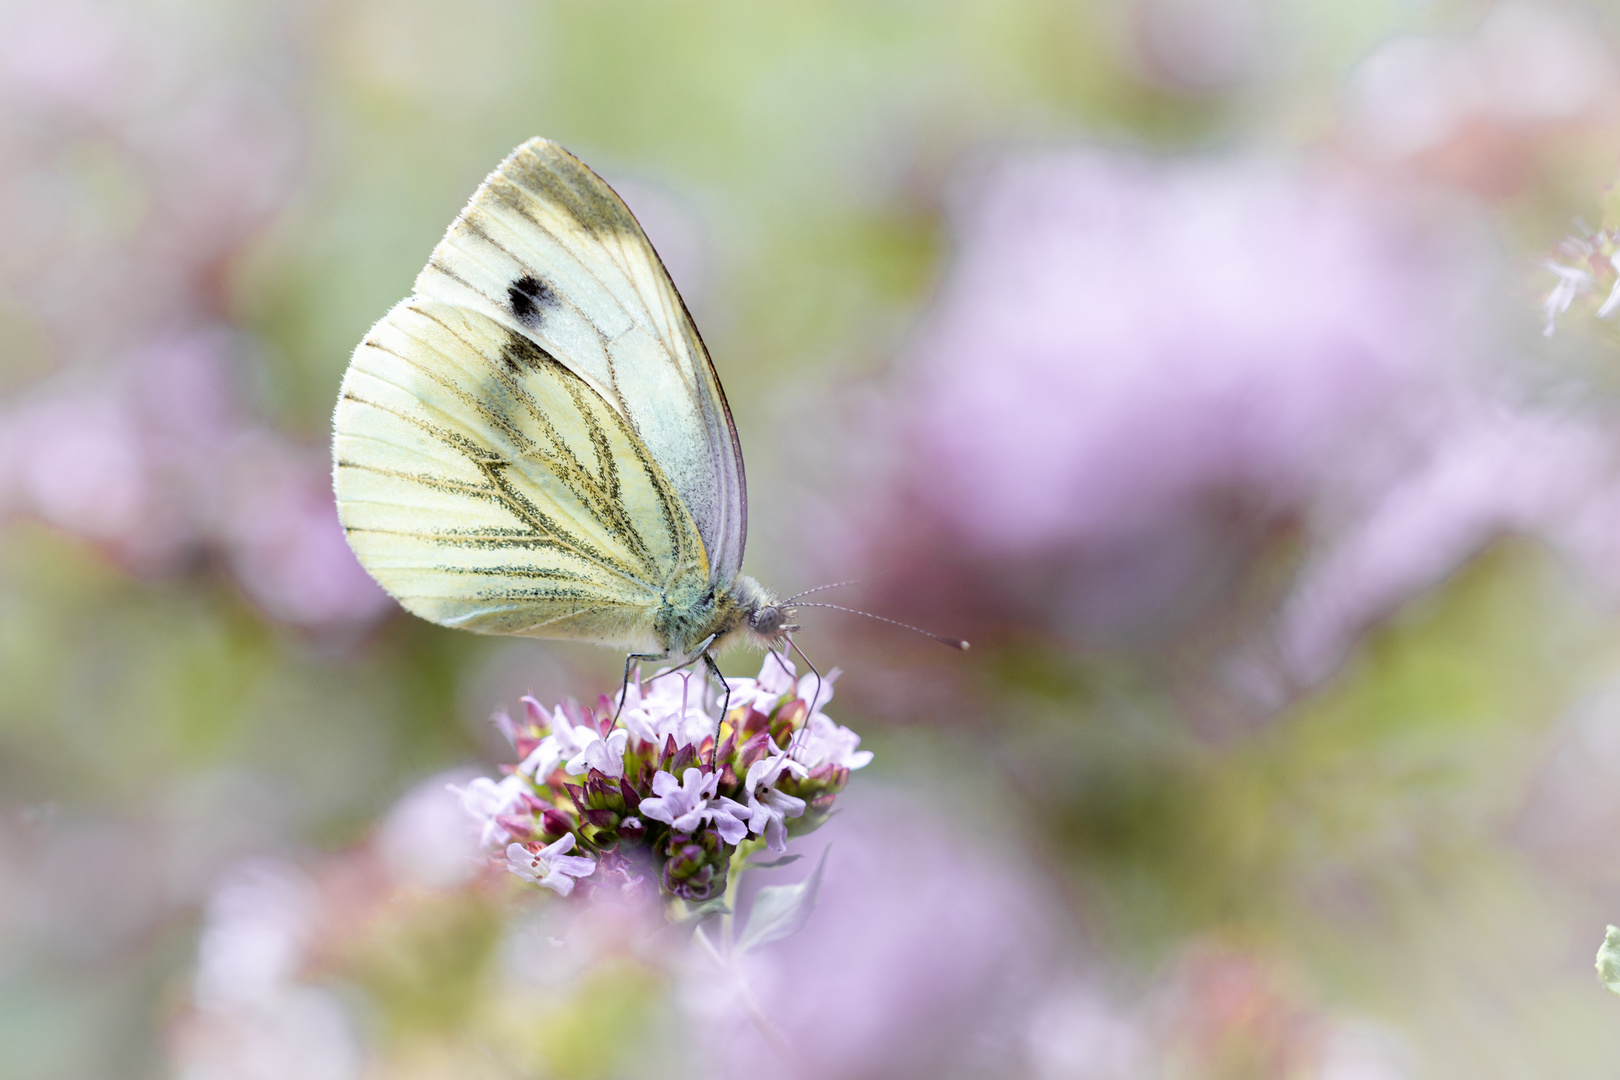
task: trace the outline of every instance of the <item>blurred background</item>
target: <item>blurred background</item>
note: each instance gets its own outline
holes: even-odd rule
[[[17,1080],[738,1075],[1379,1080],[1609,1077],[1620,1054],[1620,1006],[1595,983],[1590,959],[1620,904],[1620,343],[1609,305],[1620,111],[1620,14],[1604,6],[1514,0],[1092,0],[809,2],[0,0],[0,1075]],[[399,297],[476,184],[512,146],[537,133],[561,141],[610,180],[642,220],[704,332],[737,417],[751,480],[749,571],[784,592],[858,578],[823,597],[973,640],[969,654],[832,610],[807,610],[799,641],[817,664],[845,669],[831,712],[877,754],[803,853],[832,842],[822,904],[804,934],[759,953],[748,980],[790,1054],[759,1035],[733,994],[629,942],[634,929],[470,881],[460,811],[442,786],[511,759],[487,718],[529,690],[546,702],[613,689],[620,659],[606,651],[463,635],[403,616],[352,561],[330,503],[328,419],[351,348]]]

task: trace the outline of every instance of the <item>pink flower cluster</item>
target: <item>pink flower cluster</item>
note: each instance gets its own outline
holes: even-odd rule
[[[1556,283],[1543,300],[1545,319],[1544,336],[1551,337],[1556,334],[1558,318],[1568,311],[1577,298],[1605,290],[1604,298],[1594,311],[1598,319],[1611,319],[1620,313],[1620,229],[1613,227],[1616,210],[1620,210],[1620,192],[1611,189],[1606,198],[1605,227],[1595,231],[1580,225],[1580,233],[1567,236],[1558,245],[1559,260],[1547,258],[1542,265],[1556,277]]]
[[[503,852],[511,873],[567,897],[581,880],[597,887],[612,882],[632,892],[654,871],[664,894],[700,903],[724,891],[735,855],[764,847],[782,853],[789,838],[823,824],[851,771],[869,764],[872,754],[859,749],[859,736],[824,715],[838,673],[798,676],[787,657],[769,652],[758,678],[731,680],[729,707],[723,716],[710,706],[706,680],[689,672],[662,671],[642,684],[638,675],[613,700],[603,696],[594,710],[567,701],[550,711],[527,695],[523,721],[502,712],[494,719],[522,759],[504,767],[505,779],[479,778],[454,790],[481,830],[480,843],[490,853]]]

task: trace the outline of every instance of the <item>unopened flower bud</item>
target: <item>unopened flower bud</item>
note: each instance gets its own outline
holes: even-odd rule
[[[726,878],[726,864],[729,860],[729,854],[719,836],[711,829],[694,835],[672,834],[668,843],[668,856],[662,877],[665,889],[674,895],[690,901],[706,900],[724,890]]]
[[[706,853],[700,844],[686,843],[678,846],[672,846],[667,865],[667,872],[676,878],[685,879],[697,872],[706,863]]]
[[[773,733],[783,725],[793,729],[801,726],[808,713],[808,707],[803,700],[795,699],[782,707],[777,713],[772,722]]]
[[[555,808],[548,808],[541,814],[541,830],[543,835],[555,839],[573,830],[574,823],[566,814]]]
[[[750,708],[745,719],[739,729],[739,737],[745,742],[754,736],[765,731],[769,725],[770,719],[768,715],[756,709]]]
[[[494,817],[495,822],[515,840],[526,843],[534,833],[536,822],[532,816],[524,816],[504,814],[499,814]]]
[[[736,764],[738,769],[744,772],[752,765],[766,756],[771,751],[769,735],[765,731],[761,730],[743,743],[736,756]]]
[[[621,819],[619,814],[610,809],[599,808],[581,810],[581,821],[603,831],[612,831],[617,827]]]
[[[627,808],[618,780],[609,778],[593,769],[587,782],[584,787],[586,805],[593,809],[606,809],[621,813]]]

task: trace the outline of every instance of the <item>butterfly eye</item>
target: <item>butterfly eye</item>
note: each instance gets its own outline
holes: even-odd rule
[[[758,633],[764,636],[774,636],[782,629],[784,620],[783,613],[779,607],[772,605],[757,609],[750,617],[750,625]]]

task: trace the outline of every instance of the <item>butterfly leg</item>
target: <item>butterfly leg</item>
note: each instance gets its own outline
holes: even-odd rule
[[[789,754],[795,752],[803,732],[808,729],[811,715],[818,701],[822,683],[822,678],[819,671],[792,639],[788,637],[787,642],[792,651],[796,652],[799,656],[815,675],[814,689],[809,703],[810,708],[806,715],[803,726],[795,734],[789,744]]]
[[[701,655],[708,670],[720,683],[724,692],[724,701],[720,715],[722,722],[729,711],[730,688],[713,657],[705,650]],[[717,769],[718,744],[719,740],[717,729],[716,742],[711,758],[710,767],[712,772]]]
[[[621,686],[619,705],[615,712],[613,724],[610,731],[616,726],[626,696],[631,668],[636,661],[656,661],[669,659],[669,651],[657,654],[638,654],[632,653],[627,655]],[[715,639],[715,635],[711,634],[699,644],[691,658],[664,673],[671,674],[678,672],[694,664],[700,659],[707,659],[706,649]],[[640,679],[638,685],[648,680]]]
[[[698,647],[698,651],[690,659],[663,672],[664,676],[680,672],[693,665],[705,657],[703,651],[714,639],[714,635],[710,635]],[[650,657],[652,659],[668,659],[667,653],[657,657]],[[650,680],[641,679],[642,684]],[[640,657],[645,659],[649,657]]]
[[[667,659],[669,654],[666,652],[658,654],[640,654],[630,653],[626,657],[618,706],[615,711],[609,734],[616,729],[627,695],[629,679],[632,666],[638,661],[655,661]]]

